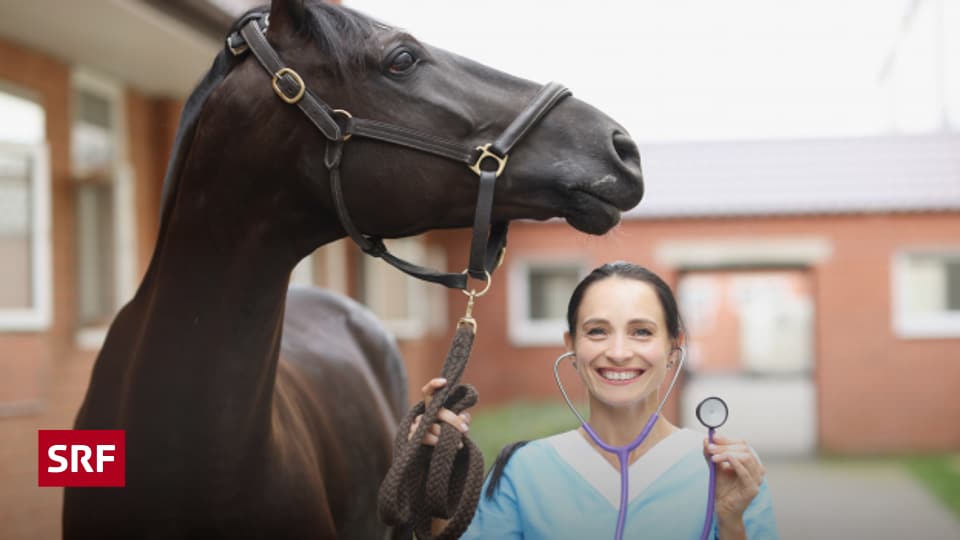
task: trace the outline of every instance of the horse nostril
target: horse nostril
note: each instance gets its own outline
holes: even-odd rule
[[[627,135],[621,132],[615,132],[613,136],[613,143],[614,149],[620,159],[625,165],[635,167],[639,170],[640,164],[640,157],[638,148],[631,138]]]
[[[627,134],[616,130],[612,137],[614,151],[619,158],[622,170],[627,173],[624,177],[624,185],[629,187],[630,195],[626,196],[626,203],[625,208],[630,208],[639,203],[643,196],[643,178],[639,150],[637,146]]]

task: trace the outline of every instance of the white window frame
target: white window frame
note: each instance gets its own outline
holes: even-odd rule
[[[906,310],[909,300],[908,276],[910,259],[915,256],[927,256],[960,257],[960,245],[920,247],[901,250],[894,254],[891,266],[891,289],[892,306],[891,313],[893,332],[900,339],[921,339],[960,338],[960,312],[942,313],[923,315],[911,314]]]
[[[114,291],[117,304],[114,308],[116,312],[132,297],[136,289],[137,240],[135,176],[128,157],[127,140],[126,102],[124,88],[115,80],[78,65],[72,72],[72,83],[71,92],[74,97],[80,91],[94,93],[110,101],[115,122],[114,145],[116,152],[115,167],[113,171],[114,207],[113,211],[115,256],[113,263],[116,279]],[[105,340],[107,326],[97,325],[80,327],[75,334],[75,344],[81,349],[99,349]],[[72,171],[75,178],[79,171]],[[74,121],[71,117],[71,130]]]
[[[382,272],[401,272],[380,259],[362,255],[364,297],[360,300],[379,317],[398,340],[412,340],[422,338],[428,333],[445,331],[447,315],[446,290],[440,286],[403,274],[403,280],[407,301],[406,317],[402,318],[387,318],[382,315],[381,307],[389,300],[389,296],[383,289],[383,283],[379,278]],[[446,269],[446,254],[440,247],[427,245],[421,238],[412,237],[388,240],[388,248],[398,256],[432,268]],[[399,247],[398,243],[403,243],[403,248]]]
[[[530,276],[533,270],[576,268],[580,279],[588,272],[587,263],[584,259],[565,255],[537,256],[511,260],[508,276],[508,336],[512,345],[520,347],[555,346],[563,344],[563,334],[569,329],[565,316],[547,320],[534,320],[530,318]]]
[[[31,176],[30,180],[31,198],[30,218],[31,236],[30,246],[31,270],[31,307],[0,309],[0,331],[42,331],[50,328],[52,316],[52,280],[51,253],[52,249],[51,232],[51,184],[48,145],[41,143],[30,145],[26,144],[0,143],[0,153],[23,156],[31,161]]]

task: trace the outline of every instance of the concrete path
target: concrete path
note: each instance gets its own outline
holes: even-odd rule
[[[911,476],[909,472],[897,464],[876,462],[856,463],[809,461],[784,461],[768,459],[763,461],[768,471],[768,479],[782,540],[862,540],[960,540],[960,520]]]

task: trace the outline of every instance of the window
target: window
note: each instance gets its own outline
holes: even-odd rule
[[[360,258],[359,297],[361,302],[371,309],[399,339],[413,339],[421,337],[429,331],[441,331],[445,328],[447,316],[446,305],[446,288],[441,285],[429,283],[407,275],[380,259],[368,256],[358,251]],[[388,249],[396,256],[423,266],[438,269],[446,268],[445,254],[439,247],[426,245],[421,239],[415,237],[384,241]]]
[[[508,300],[509,304],[509,316],[508,333],[513,344],[524,346],[561,345],[563,333],[567,330],[566,315],[567,305],[571,294],[584,273],[584,265],[578,261],[550,260],[520,260],[511,264]]]
[[[899,254],[894,260],[893,283],[894,296],[893,325],[898,336],[906,338],[937,338],[960,337],[960,247],[952,250],[921,250]]]
[[[79,69],[73,75],[73,118],[71,134],[71,166],[74,179],[76,214],[75,228],[77,255],[76,268],[78,341],[81,346],[97,347],[102,341],[105,329],[118,309],[134,292],[135,260],[135,233],[133,179],[125,158],[124,141],[123,93],[121,88],[111,81]]]
[[[50,183],[48,150],[45,144],[45,112],[41,106],[29,99],[0,88],[0,135],[0,262],[0,330],[41,330],[49,327],[51,315],[50,242]]]

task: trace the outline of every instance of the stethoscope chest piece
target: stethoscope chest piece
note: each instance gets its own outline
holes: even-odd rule
[[[728,417],[728,408],[725,402],[719,397],[712,396],[707,398],[700,402],[696,409],[696,415],[699,421],[706,427],[710,429],[717,429],[725,423]]]
[[[709,431],[708,437],[711,445],[714,441],[714,431],[724,424],[728,417],[728,408],[725,402],[719,397],[711,396],[700,402],[696,409],[696,415],[698,419]],[[707,509],[700,539],[707,540],[711,535],[714,512],[716,480],[716,464],[708,458],[709,481]]]

